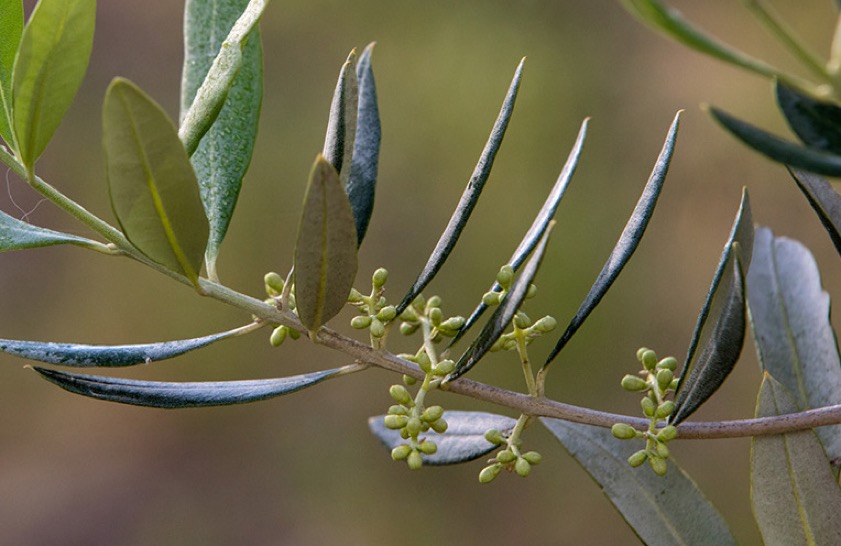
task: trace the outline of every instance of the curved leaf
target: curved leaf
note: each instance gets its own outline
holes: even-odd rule
[[[588,119],[584,119],[574,145],[558,178],[550,193],[547,197],[529,229],[508,262],[516,272],[543,236],[550,222],[553,218],[558,206],[575,171],[587,132]],[[450,342],[450,346],[454,345],[480,317],[488,307],[484,302],[480,302],[458,333]],[[491,288],[492,291],[499,291],[501,287],[496,281]]]
[[[789,168],[790,173],[810,204],[817,214],[821,222],[828,233],[837,251],[841,254],[841,196],[830,184],[827,180],[817,175],[804,171]]]
[[[238,335],[245,329],[252,329],[252,324],[247,326],[198,338],[147,344],[112,346],[14,340],[0,338],[0,351],[26,359],[67,366],[80,367],[125,367],[173,358],[223,339]]]
[[[375,43],[370,43],[360,55],[356,68],[358,85],[358,108],[356,130],[354,141],[352,163],[346,189],[353,210],[357,231],[358,241],[360,245],[366,233],[373,210],[378,166],[379,151],[381,139],[381,128],[374,75],[371,63],[371,56]]]
[[[543,423],[564,447],[599,485],[612,504],[643,542],[650,546],[684,544],[737,545],[736,541],[722,516],[687,474],[671,458],[667,474],[661,477],[646,469],[633,469],[626,460],[641,446],[633,441],[616,440],[608,429],[541,417]]]
[[[340,182],[338,173],[324,157],[319,154],[311,171],[298,233],[294,260],[296,305],[299,317],[304,326],[312,332],[336,315],[346,303],[357,271],[357,235],[352,211],[346,194]]]
[[[633,254],[641,240],[655,207],[666,177],[673,152],[679,124],[680,111],[674,119],[664,144],[647,183],[620,237],[597,278],[579,309],[547,358],[546,364],[552,362],[603,298]]]
[[[447,376],[444,382],[447,383],[456,379],[468,371],[486,354],[507,328],[525,299],[529,286],[534,279],[541,263],[554,222],[550,222],[542,238],[522,272],[513,283],[508,291],[480,333],[456,363],[454,371]]]
[[[0,48],[0,136],[10,147],[14,148],[12,112],[12,84],[14,60],[19,47],[24,24],[23,5],[22,0],[0,0]]]
[[[490,173],[495,158],[501,144],[512,113],[520,83],[525,58],[518,65],[497,119],[477,165],[448,224],[419,275],[397,308],[398,316],[414,300],[435,276],[441,268],[454,247],[476,204]]]
[[[356,50],[354,49],[349,55],[341,70],[333,96],[322,155],[335,169],[339,174],[343,186],[347,186],[352,165],[352,159],[356,132],[358,107],[358,85],[356,69]]]
[[[461,463],[477,459],[500,447],[487,441],[484,436],[485,432],[491,429],[507,432],[511,431],[518,421],[509,417],[484,412],[462,411],[446,411],[443,417],[449,425],[446,431],[443,435],[431,430],[422,435],[426,438],[435,442],[438,448],[434,455],[421,454],[425,465],[444,465]],[[386,428],[383,422],[384,414],[369,418],[368,422],[371,432],[390,450],[406,442],[400,435],[399,431]]]
[[[43,152],[72,102],[81,84],[88,64],[93,42],[96,6],[95,0],[40,0],[36,6],[24,30],[15,62],[13,80],[13,114],[18,156],[30,172],[35,161]]]
[[[195,93],[195,97],[186,113],[183,113],[178,135],[188,153],[192,155],[202,138],[214,123],[227,100],[228,95],[243,64],[243,52],[250,34],[256,27],[263,12],[268,4],[268,0],[251,0],[224,40],[203,82]]]
[[[751,268],[748,277],[748,301],[752,328],[762,368],[782,383],[793,396],[800,410],[812,409],[841,403],[841,361],[830,321],[830,297],[822,288],[817,264],[808,249],[796,241],[774,236],[768,228],[757,229]],[[830,459],[841,461],[841,424],[816,429]]]
[[[42,247],[61,244],[71,244],[91,248],[99,248],[103,246],[99,243],[85,238],[32,225],[26,222],[17,219],[3,212],[0,212],[0,252]]]
[[[208,220],[210,233],[206,253],[206,260],[209,277],[216,278],[216,261],[221,243],[228,229],[239,195],[243,178],[251,161],[258,125],[263,91],[262,50],[259,28],[253,28],[242,50],[241,65],[217,118],[202,139],[192,156],[191,161],[197,176],[201,197]],[[220,50],[224,39],[248,4],[248,0],[189,0],[185,7],[185,56],[182,75],[181,111],[184,116],[209,71],[214,57]]]
[[[751,496],[754,514],[765,544],[797,545],[841,544],[841,520],[837,517],[841,509],[841,492],[818,440],[812,430],[787,434],[753,437],[751,454]],[[765,417],[797,412],[797,407],[781,385],[766,373],[758,397],[756,417]]]
[[[753,250],[754,228],[746,188],[742,196],[741,205],[703,307],[699,315],[676,392],[675,409],[670,421],[673,425],[681,422],[705,402],[720,386],[734,367],[742,348],[745,330],[745,276],[748,271]]]
[[[249,403],[295,392],[314,385],[339,373],[341,369],[335,369],[276,379],[206,382],[163,382],[141,381],[70,373],[37,367],[32,368],[45,379],[70,392],[97,399],[125,404],[170,409],[216,406]]]
[[[160,106],[128,80],[116,78],[106,92],[103,110],[103,138],[109,187],[112,206],[123,231],[132,244],[151,259],[174,271],[182,273],[195,284],[203,261],[208,234],[208,223],[203,209],[195,176],[188,157],[177,136],[175,128]]]
[[[841,156],[795,144],[738,119],[714,107],[710,107],[709,112],[717,122],[739,139],[746,144],[774,161],[827,176],[841,176]]]
[[[835,154],[841,154],[841,109],[836,104],[816,100],[777,81],[775,88],[778,105],[792,130],[808,147]]]

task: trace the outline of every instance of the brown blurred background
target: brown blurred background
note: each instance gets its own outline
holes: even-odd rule
[[[580,166],[558,214],[558,223],[538,281],[541,297],[526,308],[534,318],[550,312],[565,326],[598,273],[638,198],[676,110],[686,109],[670,177],[646,238],[612,291],[556,362],[547,393],[558,400],[618,412],[639,413],[638,398],[623,392],[618,379],[635,368],[634,352],[642,344],[682,359],[738,204],[742,185],[750,188],[756,222],[805,242],[815,252],[830,294],[841,289],[839,261],[819,223],[782,168],[745,149],[711,122],[698,105],[707,101],[783,134],[786,130],[774,107],[770,83],[703,57],[645,29],[613,0],[583,2],[523,1],[274,2],[264,16],[265,96],[257,148],[218,267],[225,284],[260,297],[264,272],[288,270],[306,174],[321,145],[335,77],[349,50],[377,40],[374,60],[384,132],[376,211],[362,252],[358,286],[363,289],[376,266],[388,267],[392,299],[401,297],[437,240],[476,162],[520,57],[529,57],[516,111],[484,196],[449,263],[428,291],[444,298],[445,312],[467,314],[522,236],[561,168],[583,117],[593,117]],[[505,474],[489,487],[476,482],[483,462],[412,472],[396,463],[367,431],[366,419],[389,407],[388,386],[399,378],[378,369],[321,385],[308,391],[256,404],[216,409],[169,411],[115,405],[71,395],[42,381],[16,358],[1,357],[0,381],[0,543],[81,545],[562,544],[634,544],[637,540],[599,490],[546,431],[536,426],[526,436],[527,448],[541,451],[545,461],[525,480]],[[136,343],[198,336],[245,323],[249,318],[135,264],[70,247],[0,254],[0,337],[94,343]],[[100,3],[94,52],[86,82],[38,167],[40,175],[95,212],[111,221],[100,152],[100,105],[107,83],[117,75],[131,78],[177,116],[181,53],[181,2],[125,0]],[[165,362],[119,372],[124,377],[177,381],[277,377],[347,364],[345,356],[300,341],[272,350],[263,332]],[[749,440],[677,443],[672,452],[722,511],[743,544],[759,544],[749,502]],[[674,2],[688,17],[735,45],[787,68],[794,64],[735,1]],[[748,345],[730,380],[696,416],[703,420],[751,417],[760,376],[752,345]],[[774,4],[816,49],[827,52],[836,14],[830,0]],[[509,354],[488,357],[471,376],[521,391],[524,387],[516,360]],[[28,217],[32,223],[86,235],[86,229],[44,202]],[[2,209],[21,218],[7,194],[29,212],[40,200],[11,175],[0,199]],[[433,400],[451,409],[495,409],[447,394],[433,394]],[[552,340],[532,345],[535,361],[545,357]]]

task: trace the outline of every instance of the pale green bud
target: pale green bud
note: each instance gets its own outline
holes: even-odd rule
[[[440,308],[441,304],[442,304],[442,300],[439,296],[435,295],[435,296],[430,297],[428,301],[426,303],[426,307],[427,309],[434,308]]]
[[[409,410],[406,406],[400,405],[393,405],[389,407],[389,408],[387,413],[391,415],[408,415]]]
[[[289,332],[288,328],[284,326],[279,326],[273,330],[270,336],[270,344],[275,347],[280,346],[285,340]]]
[[[655,417],[659,419],[665,419],[671,415],[675,408],[675,403],[672,401],[666,401],[657,408],[655,413]]]
[[[661,369],[657,371],[656,376],[658,385],[661,390],[664,391],[668,389],[674,377],[672,370],[665,368],[667,369]]]
[[[365,315],[355,316],[351,321],[351,326],[355,329],[363,329],[367,328],[371,325],[372,321],[372,317]]]
[[[377,318],[384,322],[390,322],[396,318],[396,309],[394,305],[390,305],[382,308],[377,314]]]
[[[464,325],[466,321],[464,317],[459,316],[455,316],[449,318],[443,322],[439,325],[439,329],[442,330],[454,332],[460,330]]]
[[[547,333],[553,331],[557,326],[557,321],[554,317],[550,316],[545,316],[538,320],[534,325],[535,330],[541,333]]]
[[[286,328],[287,331],[289,336],[290,337],[294,340],[295,340],[299,339],[301,334],[297,330],[293,329]]]
[[[348,298],[348,303],[360,303],[364,301],[364,296],[360,292],[353,288],[351,288]]]
[[[417,470],[421,468],[423,464],[422,456],[418,450],[412,450],[407,458],[407,462],[409,469],[413,470]]]
[[[400,435],[402,439],[407,440],[411,437],[410,436],[406,428],[405,427],[400,429]]]
[[[646,396],[641,401],[641,406],[644,414],[648,417],[654,417],[656,410],[656,403],[650,398]]]
[[[389,392],[390,396],[397,402],[404,405],[412,407],[413,401],[412,397],[408,391],[405,387],[401,385],[395,384],[390,387]]]
[[[413,300],[412,305],[418,309],[424,309],[426,304],[426,300],[422,294],[420,294]]]
[[[421,432],[422,428],[422,423],[420,419],[416,417],[411,417],[405,425],[411,437],[415,437]]]
[[[662,359],[658,363],[656,367],[659,369],[667,369],[673,372],[676,370],[678,363],[674,357],[670,356]]]
[[[611,431],[614,437],[625,440],[635,438],[637,437],[637,430],[633,427],[627,424],[621,423],[617,423],[612,426]]]
[[[622,388],[626,390],[632,392],[637,392],[647,390],[649,386],[646,381],[639,377],[632,375],[628,374],[623,377],[621,382]]]
[[[389,414],[384,417],[384,425],[388,428],[394,430],[401,429],[406,426],[409,421],[408,417],[404,415],[397,415]]]
[[[671,383],[669,386],[669,390],[675,391],[678,387],[680,379],[679,378],[675,378]]]
[[[664,459],[667,459],[670,455],[670,451],[668,447],[664,443],[658,442],[655,447],[655,451],[656,451],[658,455]]]
[[[517,459],[516,454],[510,450],[505,450],[501,451],[497,454],[496,459],[499,462],[505,464],[512,462]]]
[[[436,375],[446,375],[453,372],[456,365],[454,361],[449,359],[446,359],[439,362],[434,371]]]
[[[382,338],[385,334],[385,328],[382,322],[376,318],[372,318],[370,325],[370,332],[372,337],[377,338]]]
[[[489,483],[495,479],[498,475],[502,469],[502,466],[498,464],[492,464],[482,469],[479,475],[479,481],[484,484]]]
[[[428,455],[432,455],[436,453],[438,448],[436,443],[428,440],[424,440],[419,444],[418,449],[423,453]]]
[[[640,450],[629,456],[628,461],[629,465],[635,468],[643,464],[648,458],[648,453],[644,450]]]
[[[496,277],[497,282],[504,288],[506,289],[510,288],[514,278],[514,271],[511,265],[505,264],[499,271]]]
[[[529,284],[526,295],[525,294],[525,299],[531,299],[535,297],[537,293],[537,286],[534,284]]]
[[[491,291],[484,294],[482,300],[485,305],[490,306],[498,305],[501,300],[502,294],[499,292]]]
[[[637,360],[641,363],[643,362],[643,356],[646,351],[649,351],[649,349],[645,347],[642,347],[637,350],[636,355]]]
[[[652,371],[656,367],[657,361],[657,357],[655,352],[649,349],[643,352],[641,361],[646,370]]]
[[[424,421],[426,421],[430,423],[436,421],[442,417],[444,413],[443,407],[437,405],[426,408],[421,417]]]
[[[659,441],[666,442],[674,439],[678,436],[678,432],[677,428],[673,425],[668,425],[661,429],[657,434],[657,438]]]
[[[391,455],[393,460],[398,461],[406,459],[410,454],[412,450],[410,446],[406,444],[403,444],[396,447],[391,451]]]
[[[498,430],[494,429],[489,429],[491,430],[486,431],[484,435],[485,439],[489,442],[497,445],[501,444],[505,442],[505,438],[503,434]]]
[[[428,315],[430,320],[435,327],[441,324],[444,318],[442,310],[438,307],[434,307],[430,309]]]
[[[515,326],[520,329],[525,329],[532,325],[532,321],[531,320],[526,313],[522,312],[523,311],[518,311],[515,316],[513,320]]]
[[[402,322],[400,326],[400,334],[407,336],[411,335],[417,331],[419,327],[419,323]]]
[[[381,288],[386,284],[388,276],[388,271],[384,268],[379,268],[372,274],[372,285],[376,288]]]
[[[531,466],[529,462],[523,458],[518,458],[515,464],[515,471],[519,476],[524,477],[528,476],[531,470]]]
[[[403,381],[405,385],[410,386],[416,384],[417,380],[417,379],[411,376],[407,375],[403,375]]]
[[[542,458],[541,454],[535,451],[531,451],[526,453],[522,456],[527,462],[533,466],[541,463]]]
[[[667,472],[668,465],[665,459],[658,457],[653,457],[649,456],[648,460],[650,465],[652,469],[656,474],[660,476],[664,476]]]
[[[278,296],[282,293],[284,286],[284,279],[277,272],[270,272],[265,274],[264,278],[264,282],[267,294],[271,296]]]
[[[516,349],[517,345],[517,341],[511,338],[508,338],[503,342],[502,347],[504,350],[509,351]]]
[[[442,434],[447,430],[448,424],[444,418],[442,418],[430,424],[431,428],[437,433]]]
[[[496,352],[502,350],[505,340],[506,339],[500,338],[490,347],[489,352]]]
[[[418,317],[412,306],[408,307],[400,314],[400,318],[405,321],[412,322],[418,322]]]

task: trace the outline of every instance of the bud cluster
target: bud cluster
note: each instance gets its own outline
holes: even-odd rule
[[[432,341],[436,342],[445,337],[454,337],[465,324],[465,319],[461,316],[446,317],[441,309],[442,299],[438,296],[432,296],[428,300],[419,294],[412,303],[403,312],[400,316],[401,321],[400,331],[404,336],[412,335],[420,328],[422,320],[426,320],[432,328],[430,335]]]
[[[373,340],[381,340],[386,335],[386,325],[395,319],[397,314],[394,305],[386,305],[386,300],[383,296],[388,275],[388,270],[379,267],[372,275],[372,290],[370,296],[365,296],[353,288],[348,299],[349,303],[359,309],[360,315],[354,317],[351,321],[351,326],[356,329],[368,329]]]
[[[275,305],[279,307],[285,286],[285,282],[282,276],[275,272],[270,272],[264,275],[264,284],[266,293],[269,297],[265,302]],[[270,342],[272,346],[278,347],[289,337],[295,340],[301,336],[298,331],[283,325],[278,325],[273,330],[270,336]],[[290,292],[286,295],[288,308],[294,311],[296,307],[294,294]]]
[[[479,483],[489,483],[495,479],[503,469],[513,472],[522,477],[528,476],[532,466],[540,464],[542,457],[537,451],[531,451],[520,454],[521,440],[513,435],[509,436],[496,429],[490,429],[485,434],[485,440],[497,445],[505,445],[505,448],[498,452],[494,458],[488,460],[489,465],[483,468],[479,475]]]
[[[449,423],[443,418],[444,411],[441,406],[432,406],[425,408],[418,404],[406,388],[402,385],[395,384],[390,387],[389,392],[391,397],[397,404],[391,406],[384,418],[384,424],[388,429],[399,430],[401,437],[409,442],[395,447],[392,451],[392,458],[397,461],[406,460],[410,469],[415,470],[421,468],[423,463],[422,454],[431,455],[437,452],[437,445],[432,441],[419,436],[431,429],[439,434],[446,432]]]

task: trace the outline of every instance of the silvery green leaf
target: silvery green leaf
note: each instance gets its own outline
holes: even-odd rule
[[[17,219],[3,212],[0,212],[0,252],[7,251],[42,247],[61,244],[73,244],[79,246],[91,248],[97,248],[102,246],[100,243],[81,237],[36,226]]]
[[[335,169],[339,174],[343,187],[347,186],[352,166],[352,160],[356,132],[358,108],[358,85],[356,67],[356,50],[352,50],[342,67],[333,96],[322,155]]]

